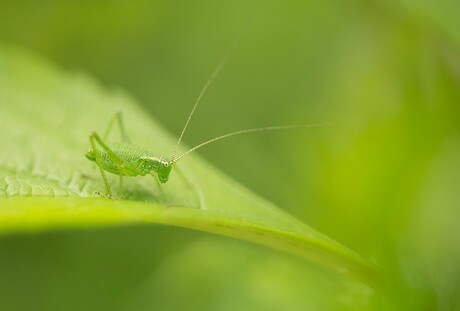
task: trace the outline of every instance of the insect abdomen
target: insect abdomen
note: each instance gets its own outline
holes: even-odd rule
[[[142,148],[130,144],[120,143],[108,143],[107,146],[116,157],[120,159],[120,163],[116,163],[105,149],[98,147],[97,151],[100,157],[101,165],[103,169],[114,174],[125,176],[145,176],[155,169],[153,162],[144,159],[153,157],[146,151]]]

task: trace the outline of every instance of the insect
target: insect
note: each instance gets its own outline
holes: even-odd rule
[[[214,142],[233,136],[253,132],[300,128],[321,126],[325,124],[293,125],[275,126],[247,129],[233,132],[210,139],[192,148],[177,157],[177,153],[184,134],[194,113],[204,94],[211,83],[225,64],[229,57],[229,52],[214,70],[212,74],[202,89],[189,115],[180,135],[175,148],[170,158],[156,155],[142,148],[132,144],[126,132],[123,121],[123,117],[121,112],[116,113],[111,120],[105,133],[102,138],[94,131],[89,138],[91,147],[85,155],[88,159],[96,163],[99,168],[101,174],[107,190],[108,196],[112,196],[112,191],[105,172],[109,172],[114,174],[119,175],[119,193],[122,194],[123,182],[123,176],[141,176],[152,175],[157,183],[163,197],[165,197],[161,184],[167,182],[173,167],[181,159],[197,149]],[[106,142],[115,123],[119,126],[122,142]]]

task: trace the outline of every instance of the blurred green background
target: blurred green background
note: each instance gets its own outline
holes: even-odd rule
[[[237,36],[241,37],[229,63],[210,87],[194,117],[184,140],[190,145],[230,131],[259,126],[327,122],[335,123],[319,129],[249,135],[217,143],[199,151],[204,158],[243,184],[315,228],[384,267],[386,279],[376,292],[323,268],[254,245],[175,228],[137,226],[111,229],[57,232],[0,238],[0,310],[460,310],[460,196],[458,190],[460,183],[460,2],[451,0],[331,1],[99,1],[0,1],[0,41],[34,50],[72,72],[85,71],[112,89],[124,88],[172,133],[179,134],[196,97],[221,57],[226,53]]]

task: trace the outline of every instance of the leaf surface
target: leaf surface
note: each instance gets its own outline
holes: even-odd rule
[[[1,47],[0,52],[0,108],[0,138],[1,142],[0,165],[0,233],[31,232],[42,230],[149,222],[183,227],[242,239],[288,252],[347,273],[369,284],[374,282],[376,272],[374,267],[363,258],[252,193],[236,182],[230,179],[194,154],[179,162],[172,171],[170,181],[163,186],[166,195],[164,200],[152,176],[125,178],[123,193],[118,193],[118,177],[109,174],[109,179],[115,194],[115,198],[104,198],[105,187],[96,164],[87,160],[83,155],[89,147],[89,135],[93,130],[102,134],[114,112],[123,111],[128,133],[135,144],[167,157],[175,145],[176,139],[167,133],[156,120],[142,111],[133,99],[118,89],[103,87],[84,73],[70,74],[57,68],[52,64],[24,51],[9,47]],[[119,140],[119,131],[114,131],[110,140]]]

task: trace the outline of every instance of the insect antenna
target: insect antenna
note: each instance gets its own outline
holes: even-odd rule
[[[219,73],[224,67],[230,58],[239,41],[239,37],[238,36],[230,48],[215,68],[199,94],[184,126],[178,140],[170,161],[171,163],[175,162],[177,152],[183,136],[194,113],[203,96],[212,82]]]
[[[269,131],[276,130],[296,129],[301,128],[309,128],[320,127],[330,125],[334,123],[329,122],[327,123],[317,123],[313,124],[295,125],[287,125],[275,126],[255,128],[241,130],[229,133],[213,138],[202,143],[192,148],[181,155],[175,159],[173,159],[169,162],[174,163],[178,161],[185,156],[199,148],[200,148],[210,143],[237,135],[255,132]]]

